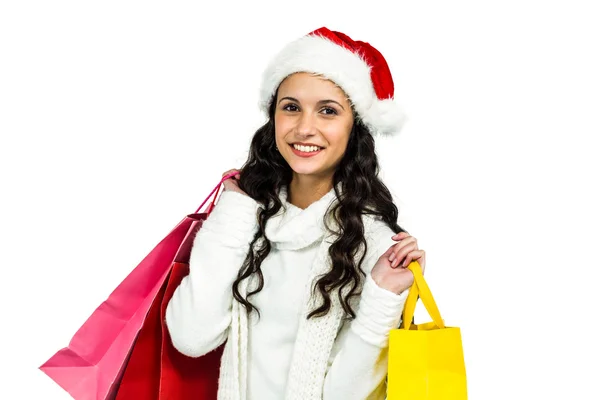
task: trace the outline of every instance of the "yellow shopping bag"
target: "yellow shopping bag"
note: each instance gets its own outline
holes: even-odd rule
[[[387,400],[467,400],[467,390],[466,375],[460,330],[456,327],[446,327],[427,284],[424,280],[419,262],[412,261],[407,268],[413,272],[415,279],[405,304],[400,328],[391,331],[389,341],[388,388]],[[416,325],[412,323],[415,309],[419,297],[433,321],[428,323]]]

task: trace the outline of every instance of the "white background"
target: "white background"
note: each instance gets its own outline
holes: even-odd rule
[[[396,80],[396,99],[404,105],[410,119],[398,139],[380,147],[384,178],[398,200],[402,224],[427,252],[427,277],[446,322],[462,329],[471,399],[599,399],[598,267],[600,94],[599,14],[592,1],[429,1],[369,2],[323,1],[232,3],[102,1],[54,1],[5,1],[0,7],[0,231],[1,295],[0,383],[2,399],[69,399],[67,394],[37,368],[67,342],[89,315],[145,255],[187,214],[193,212],[226,170],[242,165],[251,135],[264,120],[257,107],[259,77],[269,58],[286,43],[323,25],[371,43],[385,55]]]

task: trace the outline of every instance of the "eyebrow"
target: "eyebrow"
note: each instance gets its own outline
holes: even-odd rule
[[[321,100],[316,104],[321,105],[329,103],[334,103],[341,107],[344,111],[346,109],[338,102],[334,100],[330,99],[324,99],[326,100]],[[296,99],[297,98],[289,97],[282,97],[278,103],[278,104],[282,102],[284,100],[290,100],[299,103],[301,102]]]

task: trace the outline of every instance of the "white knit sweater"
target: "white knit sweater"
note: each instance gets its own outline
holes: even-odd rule
[[[394,234],[385,223],[368,216],[363,218],[368,246],[367,256],[361,266],[367,277],[360,297],[353,302],[357,315],[355,320],[342,320],[343,310],[336,296],[332,296],[332,308],[326,317],[307,320],[305,316],[319,304],[320,296],[310,296],[310,284],[331,267],[327,251],[334,238],[324,227],[323,216],[336,195],[333,190],[303,210],[287,202],[287,194],[284,188],[279,194],[285,208],[267,222],[266,232],[273,249],[261,266],[265,281],[263,290],[249,299],[262,312],[259,320],[255,312],[249,321],[245,309],[231,296],[231,286],[242,263],[257,227],[256,214],[260,205],[252,199],[235,192],[224,192],[215,208],[195,238],[190,259],[190,273],[176,290],[166,310],[166,321],[174,346],[185,355],[197,357],[212,351],[227,340],[221,364],[218,400],[347,400],[384,399],[386,390],[388,332],[398,326],[407,292],[398,295],[378,287],[371,278],[370,272],[377,260],[394,242],[391,238]],[[257,283],[255,279],[242,285],[242,295]]]

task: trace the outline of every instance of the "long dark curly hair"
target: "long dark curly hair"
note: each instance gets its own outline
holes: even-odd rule
[[[355,313],[350,304],[351,298],[359,295],[358,288],[364,273],[360,267],[368,250],[361,215],[368,214],[379,216],[395,233],[406,232],[397,224],[398,210],[393,201],[391,193],[378,176],[379,166],[375,150],[374,138],[360,119],[355,117],[346,151],[333,176],[333,183],[337,201],[329,211],[332,215],[339,228],[337,238],[329,249],[332,267],[330,271],[318,279],[313,290],[318,289],[323,299],[322,304],[308,314],[307,318],[325,316],[331,307],[331,293],[335,291],[345,312],[346,318],[355,318]],[[251,197],[263,205],[258,216],[259,228],[250,245],[248,253],[235,281],[232,288],[235,299],[244,305],[249,314],[254,308],[260,316],[260,312],[248,299],[263,289],[264,281],[261,265],[271,250],[271,244],[264,233],[268,219],[276,215],[283,205],[278,196],[279,189],[288,185],[292,179],[292,169],[276,148],[274,116],[275,112],[275,101],[271,101],[268,121],[256,131],[252,139],[248,159],[241,168],[239,186]],[[243,298],[239,290],[240,282],[256,273],[258,277],[258,286]],[[361,254],[359,264],[355,260],[356,254]],[[337,188],[341,182],[341,193]],[[260,246],[256,245],[259,241],[263,242]]]

